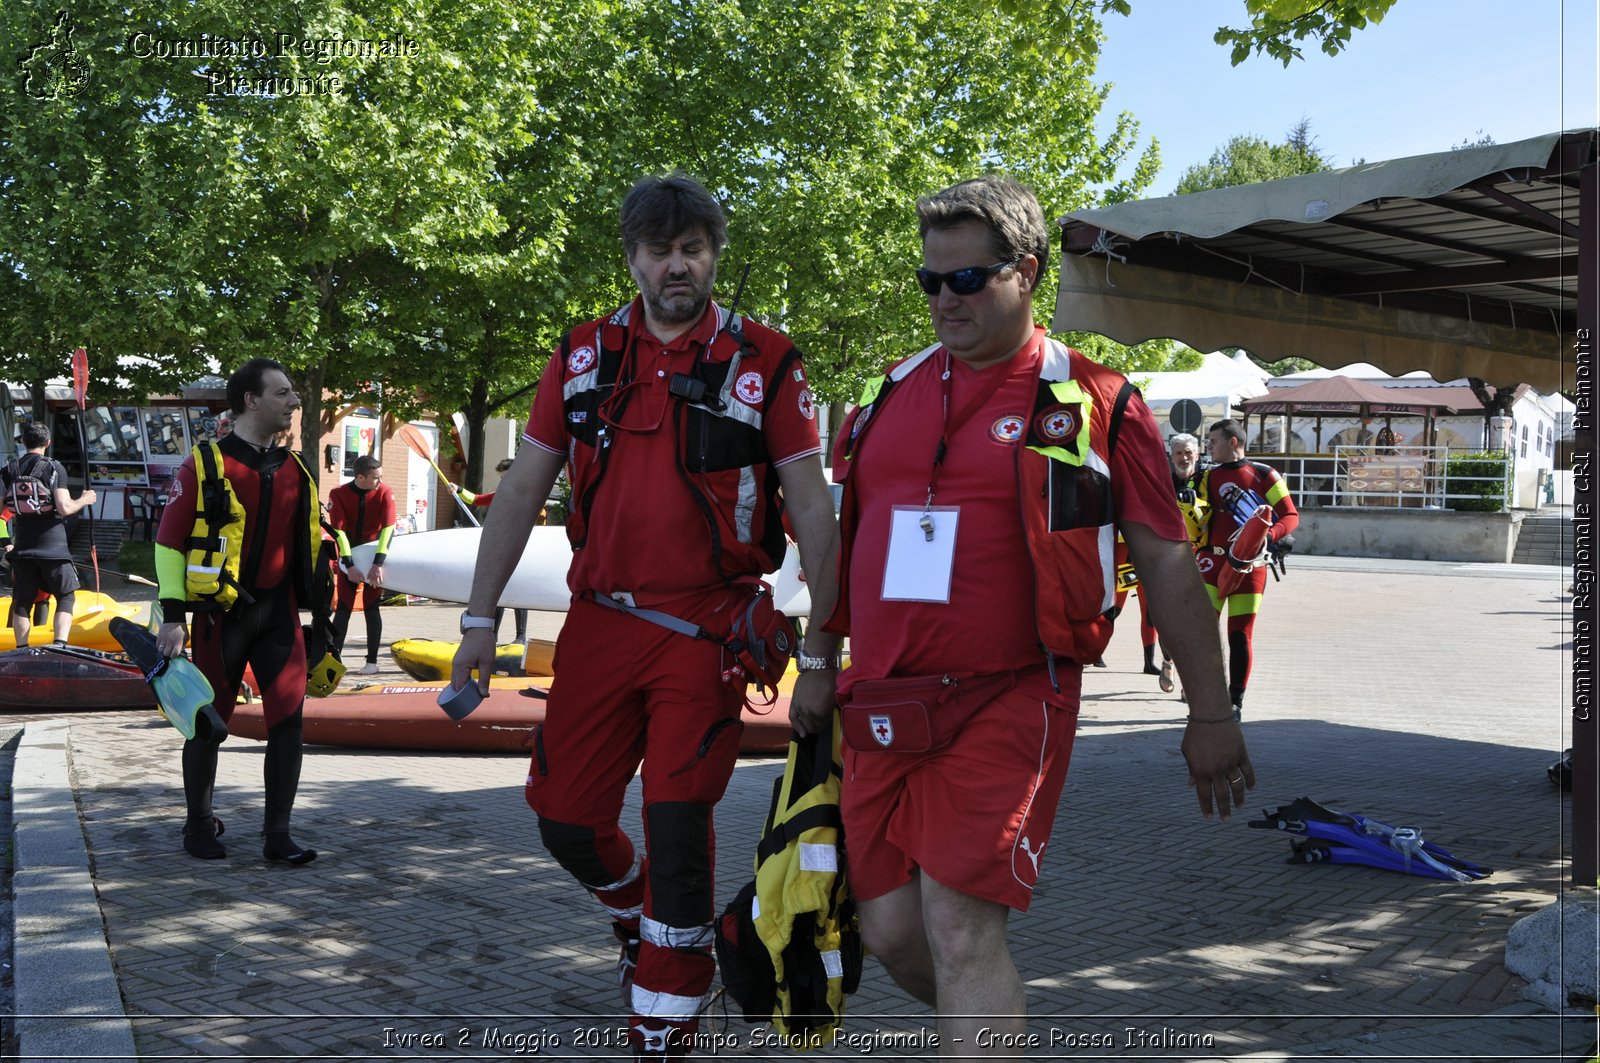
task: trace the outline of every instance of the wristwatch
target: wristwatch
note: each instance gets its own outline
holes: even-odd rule
[[[794,659],[799,673],[836,669],[840,668],[840,660],[837,654],[828,656],[818,657],[807,656],[803,651],[796,654]]]
[[[462,634],[474,629],[491,629],[495,626],[493,618],[475,616],[464,610],[460,618],[460,630]]]

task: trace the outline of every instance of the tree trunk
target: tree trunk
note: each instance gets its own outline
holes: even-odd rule
[[[482,375],[475,378],[465,412],[468,425],[468,437],[464,442],[468,450],[466,478],[470,490],[477,492],[482,490],[486,441],[485,425],[489,415],[488,403],[489,381]]]
[[[319,452],[321,438],[333,426],[323,426],[323,385],[326,373],[325,362],[319,362],[304,371],[296,382],[302,404],[301,409],[300,454],[320,490],[320,477],[323,468]]]

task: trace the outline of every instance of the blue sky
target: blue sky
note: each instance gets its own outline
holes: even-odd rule
[[[1502,144],[1561,129],[1599,124],[1596,0],[1399,0],[1381,23],[1356,33],[1345,52],[1328,58],[1312,42],[1288,69],[1268,57],[1254,56],[1238,67],[1229,66],[1229,49],[1210,40],[1217,27],[1246,25],[1244,0],[1132,0],[1132,16],[1105,16],[1106,41],[1093,80],[1114,83],[1100,124],[1103,133],[1118,111],[1130,111],[1141,123],[1141,145],[1158,138],[1164,165],[1146,196],[1170,195],[1180,175],[1235,135],[1255,134],[1277,142],[1304,115],[1319,148],[1338,166],[1447,150],[1481,131]]]

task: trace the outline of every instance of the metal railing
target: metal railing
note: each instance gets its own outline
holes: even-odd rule
[[[1510,507],[1512,462],[1510,453],[1473,451],[1440,446],[1385,448],[1340,445],[1327,453],[1305,454],[1252,453],[1250,457],[1275,467],[1284,477],[1297,508],[1332,508],[1508,511]]]

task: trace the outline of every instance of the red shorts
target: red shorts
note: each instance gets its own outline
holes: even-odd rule
[[[1024,912],[1028,908],[1065,779],[1076,729],[1081,671],[1065,666],[1060,673],[1062,692],[1042,699],[1031,683],[1014,689],[977,711],[947,748],[923,754],[860,753],[845,747],[841,810],[849,851],[851,892],[863,900],[882,896],[907,883],[918,868],[944,886]]]

